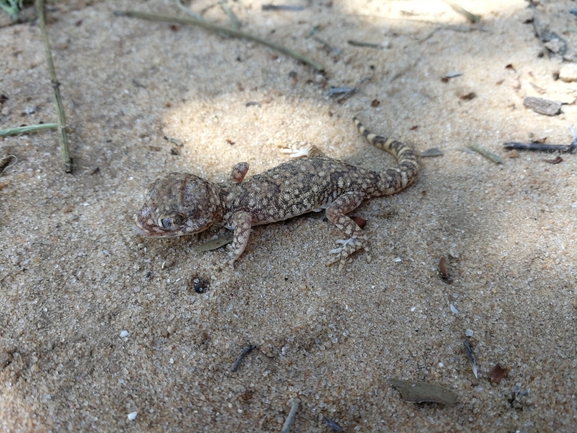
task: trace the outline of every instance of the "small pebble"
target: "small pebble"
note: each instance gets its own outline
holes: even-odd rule
[[[132,412],[127,415],[127,416],[130,421],[133,421],[136,417],[138,412]]]
[[[200,294],[205,292],[206,288],[206,283],[201,279],[197,277],[193,277],[191,281],[191,284],[195,292]]]
[[[473,332],[471,329],[467,329],[465,332],[465,335],[468,337],[472,337],[474,333]]]
[[[565,63],[561,68],[559,72],[559,77],[562,81],[569,82],[577,81],[577,64],[573,63]]]
[[[450,303],[450,309],[452,313],[456,314],[460,313],[459,312],[452,303],[451,305]]]
[[[129,335],[128,331],[124,330],[122,332],[121,330],[120,337],[123,338],[124,338],[128,336]]]

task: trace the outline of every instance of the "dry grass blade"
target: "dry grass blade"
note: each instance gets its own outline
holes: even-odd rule
[[[135,11],[114,11],[115,16],[122,16],[160,22],[170,22],[185,25],[191,25],[201,27],[207,30],[214,31],[220,33],[224,33],[230,36],[241,38],[253,41],[269,47],[278,51],[297,60],[307,64],[317,71],[323,71],[325,68],[318,63],[290,49],[262,38],[237,30],[208,22],[190,18],[184,18],[144,13]]]

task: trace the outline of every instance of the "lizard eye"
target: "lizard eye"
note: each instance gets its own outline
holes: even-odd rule
[[[179,228],[183,223],[185,219],[182,214],[175,214],[173,215],[163,215],[159,217],[157,223],[160,228],[167,230],[175,230]]]

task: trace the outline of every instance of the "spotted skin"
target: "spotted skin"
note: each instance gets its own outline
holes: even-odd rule
[[[239,163],[233,168],[228,182],[221,184],[212,183],[191,174],[173,173],[154,182],[147,193],[144,205],[135,217],[137,231],[145,237],[171,237],[199,233],[217,222],[234,231],[234,238],[229,251],[230,264],[234,263],[244,251],[248,243],[252,226],[277,222],[313,211],[326,210],[326,216],[348,239],[336,241],[342,246],[331,251],[335,256],[329,264],[338,262],[341,269],[350,255],[361,249],[365,250],[370,260],[368,237],[347,214],[359,206],[364,200],[396,193],[407,187],[415,180],[419,169],[417,159],[411,148],[401,142],[370,133],[355,117],[353,121],[359,131],[372,145],[395,155],[399,164],[380,173],[351,165],[316,153],[310,157],[286,162],[274,168],[246,179],[248,163]]]

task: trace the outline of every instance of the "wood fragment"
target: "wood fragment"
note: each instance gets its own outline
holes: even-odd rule
[[[422,382],[418,382],[396,379],[389,379],[389,383],[398,391],[401,393],[401,397],[406,401],[418,403],[430,402],[448,405],[454,405],[457,401],[457,394],[450,390],[439,385]]]
[[[329,428],[336,432],[342,432],[344,431],[340,425],[331,419],[325,416],[324,415],[323,420]]]
[[[477,96],[476,93],[471,91],[461,95],[458,97],[462,100],[471,100],[473,99]]]
[[[575,153],[577,150],[577,143],[573,143],[569,145],[549,144],[534,143],[514,142],[508,142],[504,144],[504,149],[524,150],[537,151],[548,152],[571,153]]]
[[[285,421],[281,430],[281,433],[288,433],[290,432],[290,428],[291,426],[299,406],[300,400],[295,398],[294,398],[290,400],[291,405],[291,409],[287,418]]]
[[[279,5],[269,4],[266,4],[262,5],[262,10],[265,11],[301,11],[305,9],[305,7],[301,5]]]
[[[478,368],[476,364],[472,349],[468,340],[464,340],[463,343],[470,363],[474,374],[476,379],[477,377],[478,379]]]
[[[246,354],[247,354],[251,351],[256,348],[256,346],[251,344],[245,346],[240,354],[234,363],[231,369],[232,372],[236,372],[239,366]]]
[[[441,81],[447,83],[450,79],[458,77],[462,75],[464,75],[460,72],[447,72],[442,78],[441,76]]]
[[[116,10],[113,15],[125,17],[136,18],[158,22],[168,22],[177,23],[183,25],[191,25],[200,27],[204,29],[220,33],[224,33],[231,36],[253,41],[269,47],[297,60],[307,64],[319,72],[323,71],[324,67],[318,63],[290,49],[257,36],[252,35],[241,31],[207,22],[191,18],[185,18],[161,15],[132,11],[120,11]]]
[[[430,148],[420,152],[419,155],[421,157],[434,157],[443,156],[443,153],[437,148]]]
[[[39,23],[42,37],[44,44],[47,66],[53,89],[54,102],[57,114],[57,118],[61,158],[66,173],[71,173],[73,168],[73,162],[70,154],[67,134],[66,129],[66,121],[62,104],[62,100],[60,90],[60,84],[57,79],[56,75],[46,28],[46,21],[44,0],[36,0],[36,7],[39,19]]]
[[[477,152],[483,156],[498,164],[502,164],[504,162],[503,161],[500,156],[494,153],[489,151],[478,145],[473,143],[467,146],[468,148]]]
[[[353,40],[349,40],[346,42],[350,45],[358,47],[367,47],[376,49],[380,49],[383,47],[379,44]]]
[[[542,161],[546,163],[554,165],[563,162],[563,159],[559,156],[555,157],[557,158],[551,159],[543,159]]]
[[[452,283],[452,279],[447,267],[445,257],[441,257],[438,268],[439,270],[439,275],[443,281],[447,282],[448,284]]]
[[[176,138],[166,136],[162,137],[170,143],[174,144],[179,147],[181,147],[183,146],[183,142],[180,140]]]
[[[559,114],[561,110],[561,102],[556,101],[548,100],[541,98],[533,97],[529,96],[524,98],[523,103],[525,107],[530,109],[537,113],[549,116],[553,116]]]

